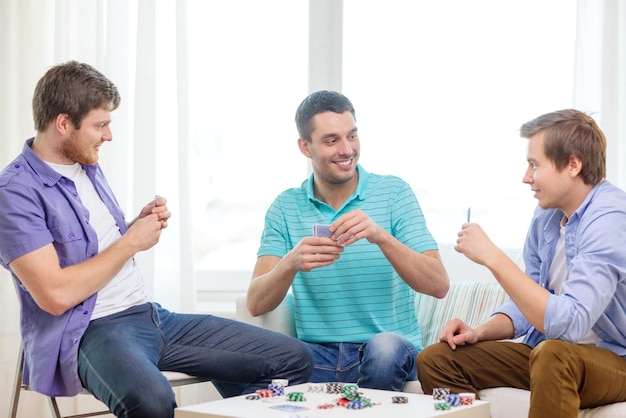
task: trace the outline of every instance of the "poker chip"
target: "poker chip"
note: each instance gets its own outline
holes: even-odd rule
[[[289,381],[286,379],[273,379],[271,383],[271,384],[275,385],[279,385],[285,387],[287,387]]]
[[[268,390],[272,392],[273,396],[282,396],[284,395],[285,387],[282,385],[271,383],[273,384],[268,385]]]
[[[459,393],[459,396],[461,401],[461,405],[472,405],[474,400],[475,400],[475,394],[473,393]]]
[[[250,395],[246,395],[245,399],[250,400],[256,400],[260,399],[260,396],[257,394],[248,394]]]
[[[348,409],[362,409],[364,406],[362,401],[360,400],[351,400],[344,406]]]
[[[369,407],[373,406],[369,398],[361,397],[363,398],[358,398],[354,400],[351,400],[345,404],[345,408],[350,409],[360,409]]]
[[[267,389],[260,389],[255,392],[262,398],[264,398],[273,397],[274,395],[271,390]]]
[[[309,384],[308,387],[308,392],[315,393],[322,393],[326,392],[326,384]]]
[[[341,394],[343,390],[344,384],[339,382],[333,382],[331,383],[327,383],[326,386],[326,392],[330,394]]]
[[[408,397],[404,396],[393,396],[392,399],[392,403],[399,404],[408,403]]]
[[[327,404],[322,404],[317,406],[318,409],[331,409],[335,407],[335,405],[330,403],[325,403]]]
[[[349,399],[345,398],[342,397],[335,400],[335,404],[338,406],[343,406],[347,405],[350,401]]]
[[[446,396],[446,400],[450,405],[452,407],[457,407],[461,405],[461,400],[458,394],[449,394]]]
[[[288,400],[291,401],[297,402],[306,401],[306,399],[303,393],[304,392],[291,392],[286,395]]]
[[[435,410],[441,410],[443,411],[452,409],[449,403],[445,401],[441,401],[443,402],[435,402],[434,405]]]
[[[373,404],[369,398],[365,397],[361,397],[356,400],[359,400],[361,402],[363,407],[371,407]]]
[[[354,400],[358,398],[359,396],[359,387],[356,385],[345,385],[342,390],[343,396],[349,400]]]
[[[433,399],[436,400],[440,400],[444,401],[446,400],[446,396],[450,394],[450,389],[448,388],[434,388],[433,391]]]

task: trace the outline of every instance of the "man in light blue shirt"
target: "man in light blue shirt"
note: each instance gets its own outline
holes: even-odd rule
[[[442,298],[449,288],[449,281],[438,254],[436,242],[430,234],[418,202],[409,185],[399,178],[368,173],[358,163],[360,148],[353,105],[345,96],[336,92],[320,91],[307,96],[296,112],[299,150],[312,161],[313,173],[300,187],[287,190],[280,194],[268,209],[257,261],[248,293],[248,308],[254,316],[271,311],[281,302],[290,288],[293,293],[296,329],[299,340],[306,341],[313,352],[315,367],[310,381],[356,383],[362,387],[400,391],[407,380],[416,380],[415,358],[422,347],[421,332],[415,313],[415,290]],[[315,225],[329,225],[327,236],[314,236]]]
[[[441,343],[426,348],[418,359],[419,377],[425,392],[429,393],[436,387],[449,387],[453,393],[470,392],[492,387],[506,386],[531,390],[530,417],[578,417],[579,408],[588,408],[626,400],[626,240],[626,193],[605,180],[606,139],[594,120],[580,111],[568,109],[543,115],[521,126],[521,136],[528,139],[528,166],[523,181],[530,186],[538,203],[524,247],[525,274],[491,242],[478,224],[466,223],[458,235],[456,249],[474,261],[488,267],[510,297],[510,301],[498,309],[487,322],[473,329],[457,319],[448,322],[441,334]],[[523,343],[496,341],[524,336]]]

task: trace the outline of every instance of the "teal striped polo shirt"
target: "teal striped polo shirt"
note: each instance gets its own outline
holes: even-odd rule
[[[333,265],[297,273],[292,284],[296,330],[299,339],[310,342],[364,342],[379,332],[393,332],[401,335],[413,343],[419,351],[422,347],[421,331],[415,315],[414,292],[400,277],[387,260],[378,246],[362,239],[345,248],[339,259]],[[359,164],[359,178],[356,190],[337,211],[314,197],[313,186],[313,175],[302,183],[301,187],[286,190],[277,197],[266,213],[265,224],[258,256],[274,256],[283,257],[303,238],[312,235],[313,224],[330,224],[342,215],[354,210],[361,209],[374,221],[411,249],[420,252],[437,249],[437,244],[429,232],[419,204],[410,186],[399,177],[367,173]]]

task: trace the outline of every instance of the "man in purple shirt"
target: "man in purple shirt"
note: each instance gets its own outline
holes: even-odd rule
[[[489,268],[511,299],[498,309],[488,321],[473,329],[458,319],[449,320],[440,336],[441,343],[432,345],[423,350],[417,358],[418,375],[426,394],[436,387],[448,387],[452,393],[471,392],[494,387],[514,387],[531,391],[529,418],[578,417],[580,408],[590,408],[626,400],[626,193],[606,181],[606,139],[596,122],[584,113],[571,108],[539,116],[521,127],[520,135],[528,140],[527,169],[522,181],[529,185],[538,203],[524,247],[525,273],[493,244],[477,223],[465,223],[458,235],[456,249],[472,260]],[[524,336],[523,342],[499,341]]]
[[[171,387],[160,371],[177,371],[210,378],[220,393],[226,397],[266,388],[273,379],[285,379],[294,384],[306,382],[312,370],[312,357],[305,345],[296,339],[235,321],[208,315],[179,314],[168,311],[150,299],[134,258],[136,253],[152,248],[158,241],[171,215],[162,196],[150,201],[128,225],[98,163],[100,146],[111,139],[111,112],[119,106],[120,96],[114,84],[90,65],[72,61],[50,68],[36,86],[33,98],[33,112],[37,134],[24,145],[23,152],[0,173],[0,262],[13,276],[21,306],[21,330],[25,353],[24,382],[37,391],[52,396],[73,396],[84,387],[106,404],[117,417],[172,417],[176,403]]]

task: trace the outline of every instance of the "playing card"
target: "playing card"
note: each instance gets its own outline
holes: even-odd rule
[[[288,411],[292,412],[305,410],[309,409],[306,407],[297,405],[285,404],[280,404],[282,405],[278,405],[270,406],[270,408],[276,409],[284,411]]]
[[[313,226],[313,235],[317,237],[326,237],[330,238],[332,236],[332,232],[329,229],[330,225],[316,224],[314,225]]]

